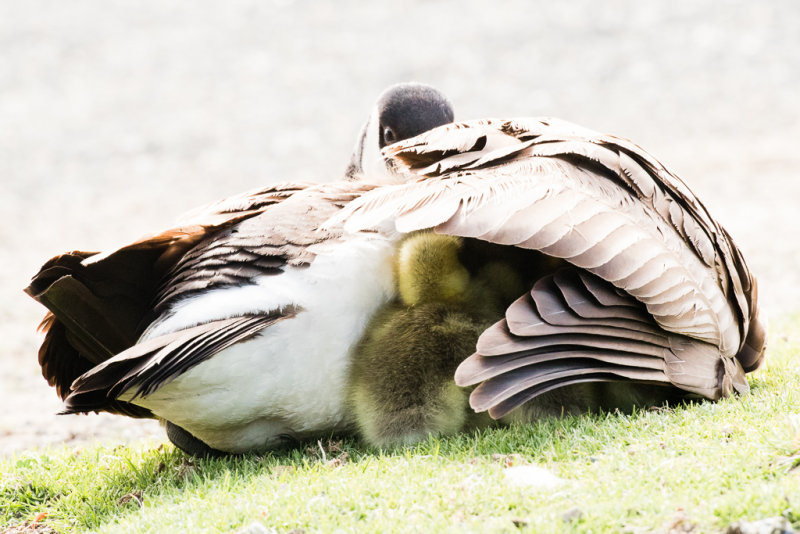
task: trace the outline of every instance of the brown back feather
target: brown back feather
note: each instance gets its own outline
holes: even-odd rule
[[[282,184],[219,202],[189,215],[181,226],[146,236],[129,245],[104,254],[77,251],[57,256],[45,263],[24,291],[50,310],[39,328],[46,335],[39,351],[39,360],[44,378],[54,386],[62,399],[69,395],[72,382],[91,368],[133,345],[153,315],[154,303],[165,295],[176,297],[186,293],[187,289],[174,293],[163,282],[187,256],[201,259],[208,248],[203,246],[248,220],[261,215],[297,193],[309,188],[310,184]],[[275,268],[286,263],[288,256],[261,254],[254,263],[261,272]],[[118,403],[109,399],[107,409],[131,415],[147,415],[139,408]],[[344,192],[339,195],[350,199],[361,191],[353,186],[349,198]]]

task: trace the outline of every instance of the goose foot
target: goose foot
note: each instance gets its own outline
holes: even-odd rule
[[[166,430],[167,436],[171,443],[187,454],[196,457],[220,457],[226,454],[222,451],[213,448],[201,441],[184,429],[166,420]]]

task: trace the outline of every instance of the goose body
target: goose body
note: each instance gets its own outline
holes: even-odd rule
[[[480,328],[474,352],[455,368],[454,384],[471,388],[470,407],[498,419],[510,413],[525,420],[548,413],[577,389],[590,407],[622,399],[661,398],[677,392],[716,399],[749,390],[745,375],[763,363],[766,332],[758,307],[756,283],[735,243],[682,181],[635,144],[554,119],[483,120],[454,124],[447,100],[417,87],[383,97],[361,134],[345,181],[324,185],[288,184],[223,201],[179,226],[104,255],[75,252],[52,259],[34,279],[27,291],[51,310],[43,325],[47,333],[39,355],[45,377],[57,388],[69,412],[105,411],[166,419],[169,438],[191,453],[210,447],[227,453],[268,449],[288,438],[310,437],[349,427],[356,419],[409,426],[397,433],[361,429],[372,443],[408,442],[428,432],[452,432],[440,417],[427,418],[425,406],[448,405],[441,413],[456,418],[458,391],[445,375],[432,379],[444,393],[405,392],[423,416],[403,423],[386,415],[398,406],[390,392],[392,371],[442,319],[432,312],[385,329],[377,344],[375,333],[414,306],[398,274],[405,235],[417,232],[452,235],[470,252],[459,257],[474,285],[482,268],[507,255],[525,288],[508,297],[488,326],[480,303],[460,307],[462,331]],[[466,338],[444,341],[454,330],[429,338],[446,346]],[[465,294],[458,275],[443,285]],[[396,333],[411,334],[413,343],[390,342]],[[426,283],[424,274],[406,288]]]

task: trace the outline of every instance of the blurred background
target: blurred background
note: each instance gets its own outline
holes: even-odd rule
[[[21,292],[43,261],[64,250],[103,250],[167,226],[184,211],[219,198],[276,181],[337,179],[344,170],[358,131],[378,94],[391,83],[411,80],[431,83],[450,96],[459,119],[535,115],[556,116],[635,140],[683,178],[736,239],[759,278],[761,298],[772,318],[800,311],[800,175],[800,5],[794,0],[756,2],[703,0],[519,1],[436,0],[395,2],[258,0],[133,2],[125,0],[24,1],[0,0],[0,387],[0,454],[41,445],[102,440],[123,442],[161,433],[157,424],[110,416],[55,416],[61,403],[39,374],[35,356],[41,338],[34,331],[45,310]]]

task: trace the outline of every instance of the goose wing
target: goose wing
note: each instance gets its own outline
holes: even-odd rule
[[[92,411],[105,410],[110,401],[128,407],[138,407],[130,402],[141,396],[146,396],[164,384],[233,344],[245,341],[278,321],[294,316],[295,310],[282,310],[263,315],[237,317],[203,323],[197,326],[173,332],[138,343],[91,369],[77,378],[71,385],[71,392],[65,399],[65,413],[84,413]],[[127,392],[124,402],[117,399]]]
[[[571,383],[602,380],[629,380],[670,384],[712,399],[748,389],[744,373],[759,367],[764,355],[765,329],[758,315],[756,282],[734,242],[686,185],[645,151],[626,140],[553,119],[478,120],[445,126],[387,148],[384,154],[409,175],[409,182],[372,191],[347,206],[336,218],[351,230],[389,225],[404,233],[424,229],[538,251],[568,261],[573,267],[540,281],[508,309],[505,319],[485,332],[478,345],[478,352],[461,365],[455,379],[462,385],[484,382],[471,395],[472,406],[497,417],[541,393]]]
[[[287,265],[302,265],[314,260],[310,244],[335,238],[340,233],[335,229],[317,233],[315,226],[363,191],[366,186],[347,185],[282,184],[227,199],[188,214],[177,227],[146,236],[133,243],[107,253],[73,252],[57,256],[46,263],[34,277],[25,291],[50,310],[40,328],[46,334],[38,354],[43,375],[63,399],[85,387],[97,393],[97,383],[112,387],[119,378],[119,369],[127,365],[138,381],[154,368],[142,363],[146,356],[136,344],[144,330],[169,313],[170,306],[179,300],[208,289],[247,283],[254,274],[279,273]],[[210,333],[204,332],[189,349],[183,346],[170,366],[161,368],[157,385],[165,381],[164,368],[178,374],[221,348],[219,339],[207,346]],[[151,416],[148,410],[108,397],[105,404],[94,403],[92,408],[138,416]],[[108,365],[97,366],[132,347],[134,351]],[[215,330],[224,340],[231,327],[225,324]],[[72,411],[84,405],[75,399],[87,399],[73,394]],[[80,376],[91,371],[91,379],[72,383]],[[255,322],[251,328],[264,328],[267,323]],[[317,199],[309,203],[309,196]]]

